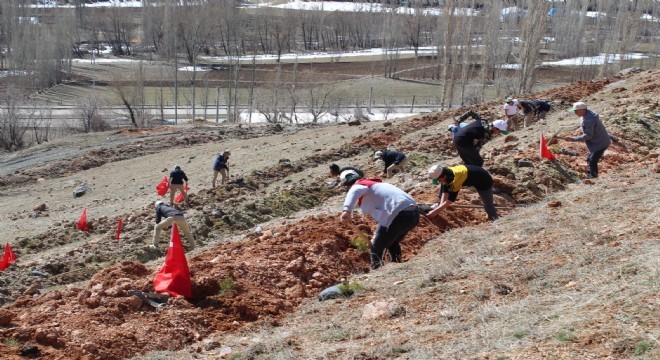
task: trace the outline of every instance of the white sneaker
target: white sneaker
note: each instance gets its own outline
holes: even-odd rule
[[[153,249],[157,249],[157,246],[152,244],[148,246],[150,247],[148,248]]]

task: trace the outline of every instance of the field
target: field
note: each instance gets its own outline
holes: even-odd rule
[[[645,71],[555,87],[570,80],[573,75],[541,77],[542,87],[529,97],[549,99],[554,107],[546,121],[489,142],[481,151],[495,180],[495,202],[509,207],[498,221],[489,224],[482,209],[449,209],[433,222],[424,218],[403,243],[404,262],[369,272],[367,255],[354,246],[356,234],[338,223],[343,191],[328,184],[328,164],[353,164],[375,177],[381,165],[372,161],[373,151],[387,147],[403,150],[412,160],[405,173],[386,180],[409,192],[420,203],[433,203],[437,190],[426,177],[426,168],[435,163],[455,164],[459,162],[446,130],[451,119],[469,109],[465,107],[388,122],[366,122],[358,126],[229,125],[115,130],[60,139],[0,157],[0,223],[19,260],[0,274],[0,334],[2,359],[19,359],[31,354],[46,359],[218,359],[456,359],[651,359],[659,357],[658,295],[660,174],[658,123],[660,70]],[[166,238],[156,250],[148,248],[153,227],[154,187],[178,163],[191,178],[191,207],[183,206],[199,247],[187,255],[193,282],[193,298],[171,298],[164,307],[154,308],[130,291],[153,291],[152,279],[165,256]],[[599,179],[586,179],[585,145],[564,140],[563,135],[577,135],[578,119],[565,111],[576,100],[584,100],[600,114],[609,132],[619,138],[604,155]],[[217,189],[210,189],[213,156],[225,149],[231,149],[231,183]],[[373,85],[381,96],[410,94],[403,82],[381,83],[360,71],[345,80],[347,85],[361,78],[360,93]],[[346,279],[358,292],[347,298],[317,302],[317,293]],[[539,130],[549,136],[560,133],[551,146],[558,162],[538,159]],[[487,119],[501,117],[501,102],[493,101],[471,106]],[[73,226],[85,208],[93,230],[85,234]],[[480,204],[476,192],[466,189],[459,195],[459,204]],[[372,233],[375,224],[367,217],[357,216],[360,229]],[[113,239],[119,218],[125,223],[120,241]],[[83,184],[91,191],[74,199],[72,191]]]

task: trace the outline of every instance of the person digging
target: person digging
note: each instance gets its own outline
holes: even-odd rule
[[[348,189],[340,219],[341,223],[349,226],[359,234],[362,234],[352,221],[352,214],[356,203],[364,213],[368,214],[378,222],[378,226],[371,240],[370,253],[371,269],[377,269],[383,265],[385,250],[389,251],[392,262],[401,262],[401,242],[409,231],[413,229],[419,222],[419,214],[415,200],[407,193],[393,185],[384,183],[379,179],[364,179],[356,171],[348,170],[341,173],[340,178],[340,184]]]
[[[184,236],[187,240],[190,250],[195,249],[195,242],[186,219],[185,218],[183,212],[173,207],[168,205],[161,201],[156,201],[154,205],[156,210],[155,217],[156,224],[154,228],[153,237],[151,248],[156,249],[158,244],[158,240],[160,236],[161,231],[170,227],[174,222],[182,232],[183,230]]]
[[[426,217],[431,219],[437,216],[443,210],[451,206],[456,200],[460,189],[464,186],[472,186],[476,188],[484,207],[490,221],[496,220],[498,216],[493,199],[493,180],[490,174],[484,169],[478,166],[468,165],[462,165],[451,167],[444,167],[440,165],[435,165],[428,169],[429,176],[432,180],[433,184],[440,184],[440,190],[438,194],[438,201],[435,205],[435,208],[426,214]]]
[[[374,154],[374,161],[382,160],[384,164],[384,171],[378,176],[383,177],[391,178],[395,172],[403,172],[408,161],[407,156],[403,153],[398,151],[392,150],[384,150],[382,151],[376,151]]]
[[[453,139],[454,145],[460,157],[463,161],[465,165],[483,166],[484,161],[479,152],[480,147],[488,141],[495,135],[501,134],[508,135],[507,129],[509,124],[504,120],[497,120],[490,123],[482,118],[475,112],[470,110],[459,117],[459,123],[465,121],[468,117],[472,117],[475,121],[458,130]]]

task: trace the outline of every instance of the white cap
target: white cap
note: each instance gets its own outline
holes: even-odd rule
[[[501,131],[507,131],[508,125],[508,123],[504,120],[494,120],[492,124],[493,126]]]
[[[587,104],[584,102],[577,102],[573,104],[573,106],[572,111],[584,109],[587,109]]]
[[[443,166],[441,165],[434,165],[428,169],[428,173],[430,178],[435,179],[439,178],[442,172],[443,168]]]
[[[374,154],[374,159],[378,159],[382,156],[383,152],[381,151],[376,151]]]
[[[356,171],[352,170],[344,170],[340,175],[340,185],[344,186],[351,182],[352,180],[356,180],[360,177],[358,173]]]
[[[156,201],[154,205],[156,206],[154,207],[157,207],[161,205],[162,203],[163,205],[163,201],[157,200],[159,201]]]

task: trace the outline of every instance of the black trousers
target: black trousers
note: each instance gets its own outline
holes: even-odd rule
[[[460,157],[463,161],[465,165],[473,165],[477,166],[482,167],[484,162],[483,158],[480,156],[479,151],[476,147],[472,146],[461,146],[455,145],[456,148]]]
[[[405,235],[417,225],[419,221],[419,213],[417,209],[411,210],[401,211],[394,219],[389,227],[378,226],[370,250],[371,268],[376,269],[382,266],[385,250],[389,251],[392,262],[401,262],[401,251],[400,242],[404,239]]]

